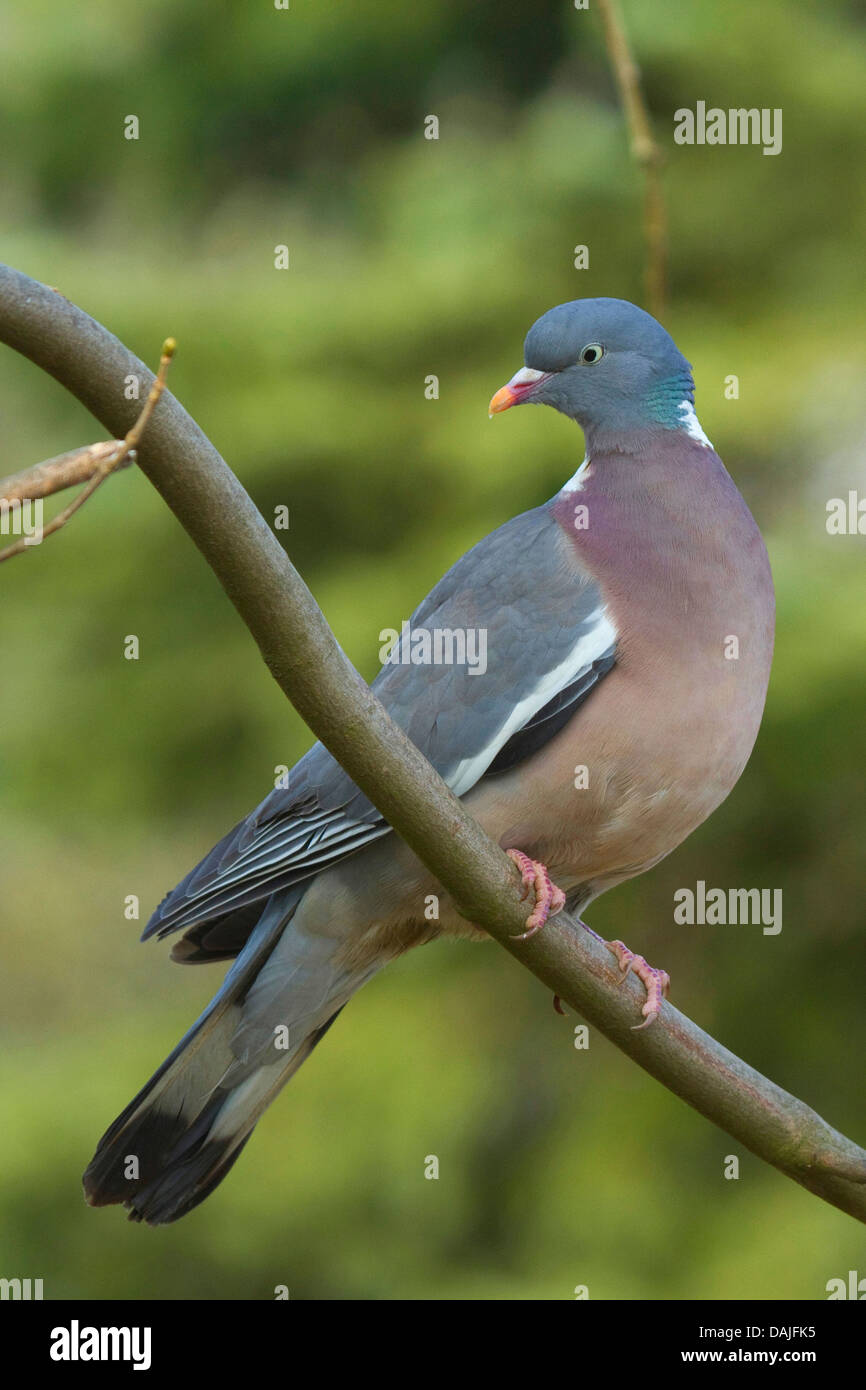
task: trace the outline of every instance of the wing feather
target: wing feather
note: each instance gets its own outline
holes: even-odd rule
[[[536,751],[568,722],[615,662],[616,635],[595,580],[576,565],[573,549],[547,506],[516,517],[470,550],[429,594],[409,620],[410,638],[402,640],[372,686],[391,715],[458,795],[463,795],[482,778],[508,770]],[[227,917],[352,855],[391,829],[322,745],[316,744],[290,773],[289,787],[275,790],[203,859],[160,904],[143,936],[160,935]],[[485,661],[425,665],[414,662],[411,633],[437,631],[475,633],[475,650]]]

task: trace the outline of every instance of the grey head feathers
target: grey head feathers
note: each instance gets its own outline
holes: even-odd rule
[[[538,372],[538,380],[525,384],[516,403],[548,404],[578,422],[586,432],[588,445],[601,440],[611,443],[632,433],[684,428],[683,404],[694,402],[694,385],[690,366],[668,333],[651,315],[627,301],[611,298],[575,300],[552,308],[535,322],[526,336],[524,354],[527,378]]]

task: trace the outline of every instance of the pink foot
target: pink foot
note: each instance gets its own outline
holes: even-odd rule
[[[663,998],[668,996],[670,985],[670,978],[667,972],[651,967],[642,956],[634,954],[620,940],[603,943],[616,956],[623,981],[632,970],[647,988],[647,1000],[641,1011],[645,1020],[643,1024],[634,1026],[635,1031],[648,1027],[657,1017],[660,1011]]]
[[[565,904],[565,894],[552,881],[545,865],[530,858],[519,850],[511,849],[505,851],[521,871],[523,887],[522,898],[526,898],[531,889],[534,893],[535,906],[526,923],[527,931],[511,938],[517,940],[524,940],[530,938],[544,926],[549,917],[561,911]]]

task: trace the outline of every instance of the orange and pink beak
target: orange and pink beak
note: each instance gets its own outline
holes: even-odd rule
[[[541,382],[549,378],[553,374],[523,366],[508,382],[495,393],[489,404],[489,418],[521,402]]]

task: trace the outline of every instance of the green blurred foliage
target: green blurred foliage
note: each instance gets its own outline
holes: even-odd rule
[[[567,1298],[583,1283],[594,1298],[822,1298],[827,1279],[866,1264],[862,1229],[742,1151],[593,1034],[584,1053],[538,983],[493,947],[441,944],[405,957],[365,989],[271,1113],[222,1189],[180,1225],[154,1233],[84,1207],[77,1183],[97,1137],[213,993],[216,972],[176,970],[122,913],[126,894],[140,894],[143,916],[309,743],[215,581],[144,478],[131,469],[113,479],[63,533],[0,572],[2,886],[0,1275],[44,1277],[47,1296],[260,1299],[287,1283],[294,1298]],[[200,0],[59,8],[41,1],[0,5],[8,57],[0,102],[4,258],[79,302],[152,363],[167,333],[180,341],[171,383],[265,511],[290,506],[288,546],[358,668],[374,675],[380,627],[398,624],[448,564],[484,532],[553,492],[581,456],[575,428],[551,412],[527,411],[489,425],[485,402],[521,361],[521,338],[535,316],[559,300],[598,293],[641,299],[641,197],[594,14],[561,0],[291,5],[290,11]],[[862,1141],[863,1112],[866,591],[862,537],[828,538],[824,502],[864,483],[862,282],[866,191],[861,177],[866,91],[863,3],[625,4],[666,164],[672,251],[669,326],[696,370],[699,414],[768,535],[779,597],[777,657],[764,727],[746,776],[723,808],[656,871],[599,902],[590,920],[671,969],[675,1001],[724,1042]],[[86,412],[26,361],[2,353],[3,473],[100,436]],[[673,145],[673,110],[696,103],[783,108],[784,152]],[[784,889],[784,931],[673,925],[673,891],[696,882]],[[122,659],[125,634],[140,636],[141,660]],[[575,244],[590,245],[590,270],[572,268]],[[721,1178],[727,1153],[741,1157],[739,1181]],[[274,246],[290,246],[291,270],[274,270]],[[425,1155],[440,1156],[440,1181],[424,1181]],[[422,138],[426,114],[439,115],[440,140]],[[126,115],[139,115],[140,140],[123,139]],[[424,399],[427,374],[440,376],[440,400]],[[724,399],[727,374],[740,376],[740,400]]]

